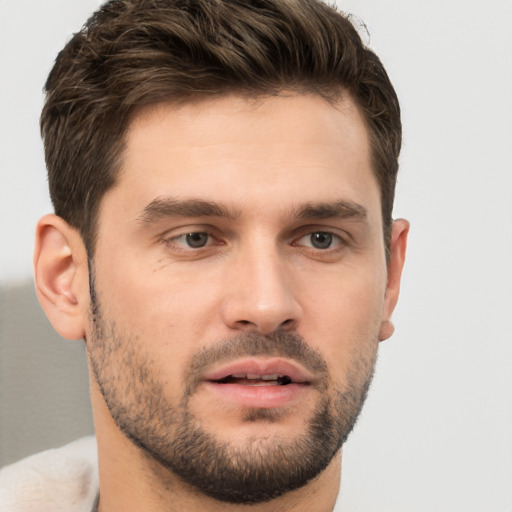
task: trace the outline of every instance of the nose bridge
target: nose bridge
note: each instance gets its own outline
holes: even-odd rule
[[[269,333],[279,328],[291,328],[298,323],[300,315],[300,307],[294,292],[286,259],[274,241],[259,237],[245,244],[233,262],[231,284],[227,289],[224,306],[225,322],[233,329],[253,329],[263,333]]]

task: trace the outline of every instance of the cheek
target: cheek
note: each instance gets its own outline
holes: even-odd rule
[[[307,311],[304,336],[324,355],[326,361],[332,366],[331,371],[333,378],[339,382],[342,388],[346,387],[356,374],[365,374],[372,365],[378,346],[378,336],[384,303],[385,285],[385,278],[373,272],[361,272],[355,269],[349,275],[337,276],[324,286],[323,293],[311,298],[308,307],[303,308]]]
[[[102,310],[106,318],[116,323],[117,328],[132,339],[138,353],[146,359],[163,374],[170,379],[181,378],[180,370],[205,339],[210,339],[214,336],[207,321],[215,310],[214,297],[206,285],[199,287],[197,280],[188,279],[182,274],[174,275],[167,271],[165,277],[162,272],[139,271],[118,265],[109,267],[109,271],[97,270],[96,285]]]
[[[370,264],[363,266],[348,266],[321,276],[316,275],[314,280],[304,281],[301,287],[308,292],[303,294],[303,309],[313,322],[315,318],[322,320],[316,324],[319,327],[323,325],[342,333],[355,335],[360,332],[369,331],[374,328],[375,322],[380,321],[384,305],[386,277],[385,270],[381,272],[378,264]]]

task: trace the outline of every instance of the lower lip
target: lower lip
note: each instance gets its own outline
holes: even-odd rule
[[[205,383],[207,389],[216,394],[225,400],[242,406],[256,408],[278,408],[289,404],[299,399],[305,394],[310,387],[306,384],[268,385],[260,385],[256,386],[236,384],[223,384],[209,381]]]

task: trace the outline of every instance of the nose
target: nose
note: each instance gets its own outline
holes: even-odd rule
[[[222,307],[223,320],[229,328],[240,331],[253,330],[263,334],[269,334],[278,329],[292,330],[297,328],[301,317],[302,311],[294,290],[295,284],[289,268],[286,263],[276,250],[265,251],[261,249],[240,256],[230,267],[226,283]]]

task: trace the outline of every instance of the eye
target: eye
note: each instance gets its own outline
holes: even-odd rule
[[[192,249],[199,249],[204,247],[210,244],[212,238],[210,234],[205,232],[192,232],[190,233],[184,234],[174,237],[169,240],[170,243],[177,244]]]
[[[185,236],[185,240],[186,244],[193,248],[197,248],[204,247],[208,243],[209,237],[208,233],[200,232],[190,233]]]
[[[298,239],[295,245],[300,245],[320,250],[325,250],[337,247],[343,244],[343,240],[340,236],[330,232],[322,231],[317,231],[308,234]]]
[[[333,236],[331,233],[323,232],[316,232],[309,235],[312,246],[318,249],[326,249],[331,247],[333,240]]]

